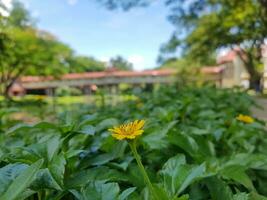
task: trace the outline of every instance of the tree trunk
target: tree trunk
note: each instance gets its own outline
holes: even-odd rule
[[[3,86],[3,94],[4,98],[8,100],[12,100],[12,97],[9,92],[10,92],[10,90],[15,82],[17,81],[17,77],[13,77],[13,78],[6,82]]]
[[[261,76],[259,72],[257,71],[253,62],[253,55],[252,57],[251,53],[247,53],[247,61],[245,62],[245,66],[250,76],[249,85],[249,89],[252,89],[256,91],[256,92],[260,92],[262,91],[261,80]]]
[[[10,95],[9,91],[11,88],[13,84],[12,82],[11,84],[9,84],[5,86],[3,94],[5,99],[11,100],[12,98]]]
[[[251,75],[250,73],[250,78],[249,83],[250,89],[252,89],[256,91],[257,92],[262,92],[261,78],[262,77],[258,74]]]
[[[242,50],[243,51],[237,51],[239,57],[243,62],[247,71],[248,72],[250,76],[249,83],[249,89],[253,89],[254,90],[257,92],[262,92],[261,79],[261,74],[257,71],[253,61],[253,56],[251,52],[246,51]],[[246,55],[244,58],[244,54]]]

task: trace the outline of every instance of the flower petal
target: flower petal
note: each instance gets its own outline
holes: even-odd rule
[[[112,134],[113,137],[119,140],[121,140],[127,137],[125,135],[117,134]]]
[[[140,130],[139,129],[143,128],[144,124],[145,124],[145,120],[140,120],[137,125],[136,128],[136,129]]]

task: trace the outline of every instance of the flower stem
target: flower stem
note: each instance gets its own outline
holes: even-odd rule
[[[143,176],[145,181],[148,186],[149,189],[151,193],[155,200],[156,198],[157,200],[157,196],[155,192],[151,182],[142,163],[141,160],[141,159],[137,151],[136,146],[136,140],[132,140],[134,141],[129,142],[129,144],[135,159],[139,168],[139,169]]]

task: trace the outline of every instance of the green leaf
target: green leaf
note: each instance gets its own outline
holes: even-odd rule
[[[166,138],[166,136],[170,129],[174,127],[174,125],[178,122],[176,121],[172,121],[159,130],[157,130],[149,134],[142,137],[142,141],[146,143],[150,149],[159,149],[166,148],[168,146],[169,142]]]
[[[103,181],[124,181],[128,180],[126,176],[118,171],[107,167],[98,167],[90,169],[87,170],[79,171],[75,173],[71,174],[71,176],[66,179],[65,183],[65,187],[69,188],[73,188],[80,187],[85,185],[89,182],[100,180]]]
[[[235,194],[233,197],[233,200],[249,200],[249,194],[245,193],[237,193],[239,194]]]
[[[221,180],[214,176],[215,177],[210,177],[205,180],[205,182],[210,192],[212,199],[221,200],[233,200],[233,196],[231,191],[229,187],[225,182]]]
[[[120,190],[119,185],[116,183],[106,183],[108,184],[103,184],[101,188],[101,193],[102,193],[101,197],[103,197],[100,199],[105,200],[113,200],[117,198]]]
[[[193,138],[188,135],[183,133],[178,133],[176,132],[169,135],[169,141],[173,144],[178,146],[186,152],[193,157],[195,157],[198,153],[198,145],[194,138]]]
[[[184,155],[180,154],[179,154],[174,157],[170,158],[163,166],[163,168],[160,172],[163,176],[163,181],[165,189],[167,189],[169,192],[170,190],[170,196],[171,196],[175,195],[182,182],[188,174],[189,170],[185,165],[186,164],[185,157]]]
[[[188,175],[184,181],[183,182],[178,191],[178,195],[179,194],[187,187],[192,183],[197,180],[204,177],[206,169],[205,164],[201,164],[200,166],[193,167],[188,174]]]
[[[47,157],[49,163],[57,153],[57,152],[60,147],[60,142],[59,137],[53,137],[53,138],[49,140],[46,142],[47,146]]]
[[[167,193],[164,189],[164,188],[158,185],[156,185],[154,184],[153,186],[155,194],[156,194],[157,198],[157,199],[164,200],[168,200],[170,199]],[[148,194],[151,196],[151,193]],[[154,197],[153,199],[155,199]]]
[[[17,176],[8,188],[6,192],[0,197],[1,200],[14,200],[31,184],[35,177],[38,171],[41,167],[43,163],[43,160],[38,160],[38,161],[34,163],[30,166],[18,176]]]
[[[45,168],[45,169],[38,170],[40,171],[36,174],[36,179],[34,181],[32,185],[32,187],[34,190],[49,189],[62,190],[60,186],[52,175],[48,168]]]
[[[54,156],[53,160],[51,162],[48,167],[52,175],[59,185],[63,186],[63,182],[65,169],[66,161],[63,154],[61,152],[61,154]]]
[[[108,153],[101,154],[92,158],[87,160],[90,164],[95,166],[102,165],[109,162],[110,161],[120,157],[124,154],[125,149],[127,145],[127,143],[123,141],[119,142],[117,142],[112,150],[112,152]]]
[[[252,200],[267,200],[267,197],[265,196],[263,196],[255,192],[253,192],[249,194],[249,199]]]
[[[132,184],[137,187],[138,187],[138,189],[144,188],[145,186],[144,178],[141,176],[140,175],[140,171],[138,167],[135,163],[132,163],[129,167],[127,171],[127,177]]]
[[[255,154],[241,153],[240,154],[236,154],[231,157],[228,162],[225,163],[225,165],[241,165],[247,169],[248,168],[256,169],[261,170],[267,170],[267,155],[263,154],[258,154],[260,153]]]
[[[32,125],[20,124],[16,124],[16,125],[10,128],[6,131],[6,134],[15,134],[19,131],[22,131],[27,132],[27,130],[28,130],[32,127],[33,127]]]
[[[84,150],[73,150],[72,149],[68,150],[65,154],[65,157],[68,159],[78,155],[79,154],[85,152]]]
[[[0,169],[0,195],[1,195],[5,192],[9,185],[13,182],[15,178],[19,175],[26,169],[27,169],[28,165],[24,164],[9,164]]]
[[[105,183],[101,181],[96,181],[98,182],[93,182],[91,183],[83,189],[82,189],[81,193],[83,197],[84,200],[111,200],[118,199],[119,191],[120,191],[119,186],[117,183]]]
[[[189,196],[190,195],[187,194],[183,195],[179,197],[175,197],[171,200],[189,200]]]
[[[83,196],[82,195],[79,191],[73,189],[68,191],[78,200],[84,200]]]
[[[96,128],[91,125],[84,125],[86,126],[82,126],[80,130],[78,130],[78,132],[83,134],[90,135],[94,135],[96,131],[95,129]]]
[[[186,165],[185,156],[183,155],[178,155],[176,156],[171,158],[164,164],[163,168],[160,172],[163,176],[163,180],[164,186],[167,191],[169,191],[169,195],[172,196],[179,194],[187,187],[193,182],[206,176],[208,176],[204,174],[206,169],[205,164],[198,166],[191,167],[190,165]]]
[[[110,166],[113,166],[120,169],[125,171],[125,169],[126,171],[129,165],[132,161],[134,158],[132,156],[128,156],[126,157],[125,157],[123,162],[120,163],[110,162],[109,163]]]
[[[108,118],[110,119],[106,119],[101,122],[96,126],[96,130],[97,132],[101,131],[105,129],[111,128],[116,125],[118,124],[118,120],[114,118]]]
[[[220,172],[224,178],[232,179],[233,180],[243,185],[247,188],[251,190],[254,190],[254,187],[250,179],[246,173],[244,167],[239,165],[230,165],[232,166],[227,166],[223,168]]]
[[[123,191],[119,196],[118,200],[126,200],[128,196],[136,190],[136,187],[132,187],[130,188],[129,188]]]
[[[29,189],[26,189],[23,193],[22,191],[22,195],[21,193],[18,198],[15,199],[17,200],[22,200],[26,199],[36,193],[37,192]]]

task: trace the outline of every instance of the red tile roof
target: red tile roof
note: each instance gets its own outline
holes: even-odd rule
[[[67,80],[82,79],[88,79],[92,78],[93,79],[97,78],[110,77],[131,77],[150,76],[169,76],[175,74],[176,71],[171,69],[166,69],[162,70],[155,70],[135,71],[110,71],[96,72],[76,73],[66,74],[60,77],[59,79]],[[34,82],[47,81],[51,80],[56,79],[51,76],[41,77],[43,76],[25,76],[20,79],[21,82]]]
[[[151,76],[168,76],[176,74],[176,70],[170,69],[162,69],[160,70],[155,70],[135,71],[110,71],[96,72],[76,73],[66,74],[58,78],[57,78],[50,76],[25,76],[20,78],[20,82],[26,83],[29,82],[39,82],[53,80],[58,79],[63,80],[67,80],[88,79],[94,79],[108,77],[130,77]],[[201,73],[208,74],[216,74],[221,73],[224,69],[223,67],[219,66],[207,66],[201,68]]]
[[[243,53],[242,49],[235,49],[233,50],[232,50],[226,53],[225,55],[218,57],[217,62],[219,64],[227,63],[228,62],[232,62],[236,57],[238,55],[241,53],[243,58],[245,58],[246,57],[244,51]]]

